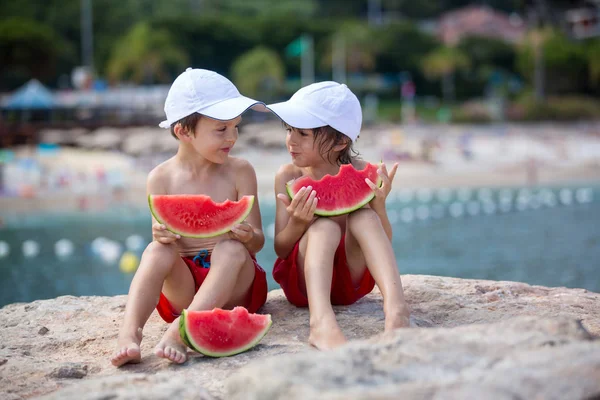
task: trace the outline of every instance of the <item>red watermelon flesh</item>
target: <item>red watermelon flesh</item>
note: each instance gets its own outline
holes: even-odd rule
[[[251,314],[243,307],[236,307],[232,310],[225,310],[216,308],[211,311],[197,311],[183,310],[180,320],[179,328],[182,339],[186,345],[196,351],[205,355],[215,357],[225,357],[241,353],[253,347],[266,335],[272,324],[271,315]]]
[[[184,237],[199,238],[213,237],[230,231],[233,226],[244,221],[252,209],[255,196],[244,196],[238,201],[227,200],[221,203],[214,202],[209,196],[203,195],[149,195],[148,200],[151,211],[157,221],[165,225],[168,230]]]
[[[378,166],[369,162],[363,170],[357,170],[350,164],[345,164],[341,166],[339,172],[335,176],[327,175],[317,181],[307,176],[302,177],[291,181],[286,184],[288,194],[292,199],[298,191],[303,187],[311,186],[315,190],[318,201],[315,214],[322,216],[335,216],[349,213],[362,207],[371,201],[374,196],[374,192],[365,181],[366,177],[378,185],[381,185],[381,180],[377,173]]]

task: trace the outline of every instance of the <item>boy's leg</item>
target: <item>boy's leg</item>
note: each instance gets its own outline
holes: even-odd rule
[[[173,304],[180,306],[187,304],[193,299],[195,288],[193,278],[189,270],[181,258],[175,246],[163,244],[155,241],[148,245],[142,256],[140,264],[130,286],[123,323],[119,334],[118,349],[111,359],[113,365],[118,366],[128,363],[133,363],[141,361],[140,345],[142,338],[142,329],[156,306],[163,286],[173,288],[178,287],[177,291],[171,290],[166,294]]]
[[[405,300],[401,280],[392,246],[377,215],[372,209],[364,208],[351,213],[348,217],[346,231],[346,255],[353,283],[358,284],[364,273],[365,265],[367,266],[382,294],[384,303],[385,323],[385,330],[388,331],[397,328],[409,326],[409,310]]]
[[[327,218],[318,218],[307,230],[300,241],[297,263],[299,277],[300,288],[305,290],[309,305],[310,319],[310,333],[309,340],[310,344],[319,349],[325,350],[333,348],[347,342],[336,320],[330,300],[334,259],[335,253],[341,239],[341,229],[335,221]]]
[[[211,265],[210,270],[195,296],[187,308],[191,310],[211,310],[215,308],[232,308],[237,305],[247,304],[250,296],[255,274],[254,262],[244,245],[238,241],[230,240],[225,240],[216,244],[211,255]],[[181,339],[179,331],[179,317],[173,322],[155,349],[155,354],[160,357],[166,358],[175,363],[182,363],[186,361],[187,348]],[[185,307],[181,307],[180,311]]]

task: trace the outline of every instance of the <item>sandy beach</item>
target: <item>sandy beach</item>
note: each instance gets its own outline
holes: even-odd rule
[[[493,125],[417,125],[413,126],[377,125],[365,127],[355,146],[362,158],[372,162],[382,160],[390,167],[395,161],[400,164],[393,189],[520,186],[586,184],[600,184],[600,123],[581,123],[577,124]],[[52,210],[63,210],[80,208],[97,209],[109,207],[116,203],[145,207],[145,180],[148,172],[156,164],[172,156],[176,151],[177,143],[166,130],[150,127],[123,131],[105,130],[87,134],[79,147],[61,147],[51,152],[42,153],[30,148],[14,149],[15,159],[34,159],[44,173],[31,179],[31,173],[12,174],[8,180],[5,166],[5,187],[14,189],[12,195],[0,196],[0,214]],[[274,176],[279,166],[290,161],[284,142],[285,133],[278,122],[270,121],[265,123],[244,125],[231,155],[248,159],[256,169],[260,198],[273,198],[273,186]],[[54,132],[44,134],[60,144],[61,132]],[[65,182],[56,186],[57,175]],[[30,190],[18,192],[24,185]]]

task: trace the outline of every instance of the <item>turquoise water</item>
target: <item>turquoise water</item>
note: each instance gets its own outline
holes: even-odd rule
[[[512,280],[547,286],[579,287],[600,293],[600,187],[568,187],[567,188],[443,190],[400,191],[389,196],[388,208],[394,231],[393,245],[401,273],[422,274],[500,280]],[[114,295],[127,293],[132,274],[120,272],[119,258],[129,245],[138,256],[151,238],[148,211],[141,209],[115,209],[108,213],[96,214],[77,213],[16,216],[1,212],[5,227],[0,228],[0,306],[15,302],[25,302],[65,295]],[[260,264],[270,273],[275,257],[270,233],[274,217],[274,205],[265,198],[261,204],[267,241],[257,258]],[[278,288],[271,278],[270,289]]]

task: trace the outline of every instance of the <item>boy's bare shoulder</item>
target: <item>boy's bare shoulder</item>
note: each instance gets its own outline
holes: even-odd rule
[[[164,191],[162,188],[166,187],[173,168],[173,163],[171,158],[159,164],[152,169],[149,173],[147,179],[147,183],[148,189],[153,192]]]
[[[235,157],[231,156],[227,159],[231,167],[237,170],[242,169],[246,169],[250,168],[254,169],[251,163],[247,160],[243,158]]]
[[[236,174],[236,176],[242,176],[255,175],[255,170],[251,163],[247,160],[242,158],[234,157],[229,157],[228,162],[232,173]]]
[[[172,167],[172,161],[173,160],[169,159],[155,166],[148,174],[148,180],[154,180],[164,176],[168,174]]]
[[[302,170],[291,163],[287,164],[283,164],[278,170],[276,174],[276,181],[280,181],[287,182],[292,179],[298,178],[298,177],[302,176]]]

